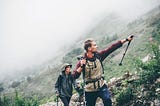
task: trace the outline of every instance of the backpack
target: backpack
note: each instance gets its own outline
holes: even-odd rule
[[[97,58],[100,62],[102,69],[104,75],[104,69],[101,57],[100,56],[98,53],[94,53],[95,61]],[[85,77],[85,69],[84,71],[85,67],[84,65],[83,69],[82,73],[83,71],[83,80]],[[86,57],[86,64],[87,62],[88,61],[89,61],[88,57],[87,59]]]

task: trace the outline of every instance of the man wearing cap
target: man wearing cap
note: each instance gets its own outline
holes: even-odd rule
[[[68,63],[64,63],[66,64],[63,64],[61,69],[62,71],[62,72],[59,76],[55,84],[56,96],[59,96],[62,101],[64,105],[65,106],[69,106],[69,103],[72,95],[73,87],[74,85],[74,87],[76,86],[75,81],[71,74],[71,71],[72,65]]]

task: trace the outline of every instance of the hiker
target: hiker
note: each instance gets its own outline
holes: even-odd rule
[[[64,105],[65,106],[69,106],[70,100],[72,96],[73,86],[76,88],[76,83],[74,79],[71,74],[71,70],[72,66],[71,64],[66,63],[62,65],[62,69],[61,67],[62,72],[59,76],[55,84],[56,95],[58,98],[59,96],[62,101]]]
[[[104,106],[112,106],[112,103],[108,89],[104,79],[104,71],[102,62],[103,62],[106,57],[114,51],[122,46],[125,42],[133,40],[132,39],[132,38],[130,35],[128,38],[120,40],[116,42],[107,48],[103,50],[99,51],[97,51],[98,46],[97,46],[95,41],[93,39],[89,39],[84,42],[84,48],[86,52],[84,54],[78,62],[74,71],[73,72],[74,78],[77,79],[81,74],[82,71],[83,75],[84,78],[83,78],[85,85],[84,89],[85,91],[85,96],[86,106],[95,106],[97,97],[98,98],[99,96],[103,101]]]

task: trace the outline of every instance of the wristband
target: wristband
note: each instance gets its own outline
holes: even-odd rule
[[[127,37],[125,40],[128,41],[129,41]]]

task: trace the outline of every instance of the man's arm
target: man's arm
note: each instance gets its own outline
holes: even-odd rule
[[[80,61],[82,60],[79,60],[77,64],[75,69],[72,74],[73,78],[75,79],[79,78],[80,74],[81,76],[82,69]]]
[[[134,38],[130,36],[128,38],[120,40],[121,41],[118,41],[107,48],[98,52],[101,57],[102,61],[110,54],[114,51],[121,47],[125,42],[130,41]]]
[[[110,54],[114,51],[121,47],[123,43],[122,44],[123,40],[122,42],[120,41],[119,41],[115,43],[105,49],[98,52],[98,53],[101,57],[102,62],[109,54]]]

